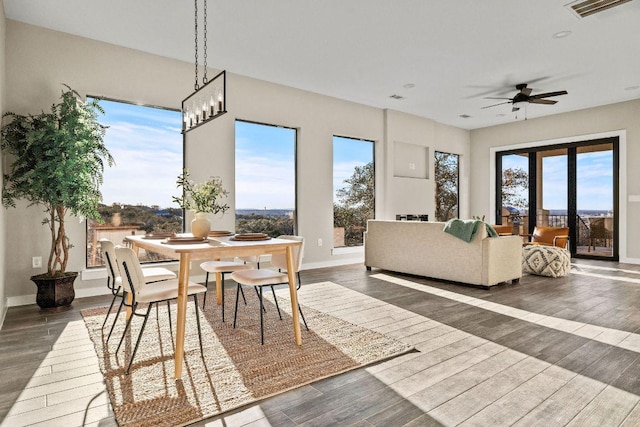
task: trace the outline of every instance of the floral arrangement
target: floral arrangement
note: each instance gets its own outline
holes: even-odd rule
[[[177,188],[182,188],[182,196],[177,197],[173,196],[173,201],[179,205],[182,209],[188,209],[192,210],[196,213],[211,213],[216,214],[221,212],[224,213],[230,208],[227,204],[222,204],[218,199],[227,197],[229,192],[223,188],[221,177],[212,177],[205,182],[196,184],[190,178],[188,169],[184,168],[182,174],[179,175],[176,184]]]

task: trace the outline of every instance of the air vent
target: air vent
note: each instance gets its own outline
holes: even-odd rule
[[[396,100],[400,100],[404,99],[404,97],[400,95],[394,94],[389,97]]]
[[[584,0],[579,0],[565,5],[577,16],[580,18],[584,18],[591,15],[604,11],[613,7],[617,6],[632,0],[589,0],[583,1]]]

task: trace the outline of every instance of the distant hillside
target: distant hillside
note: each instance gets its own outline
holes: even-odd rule
[[[291,213],[295,209],[236,209],[236,215],[250,215],[273,216],[278,216],[289,217]]]

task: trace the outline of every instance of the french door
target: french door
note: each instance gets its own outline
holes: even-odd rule
[[[570,236],[570,249],[573,257],[618,260],[618,222],[617,218],[619,194],[618,172],[619,168],[618,137],[566,144],[537,147],[496,153],[496,223],[514,225],[513,230],[522,235],[531,234],[535,226],[568,227]]]

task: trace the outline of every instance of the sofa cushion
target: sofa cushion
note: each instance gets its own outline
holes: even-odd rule
[[[533,274],[551,277],[562,277],[568,275],[570,271],[570,253],[566,250],[558,247],[533,245],[523,247],[522,255],[522,268],[523,272]]]

